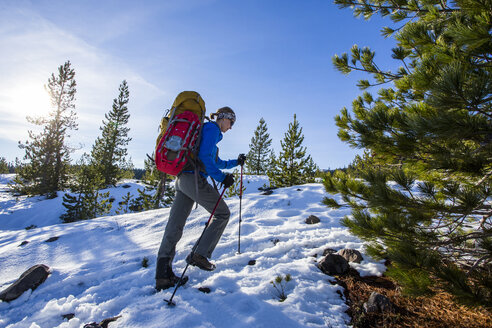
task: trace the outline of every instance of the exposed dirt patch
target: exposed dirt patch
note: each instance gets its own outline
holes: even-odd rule
[[[348,275],[336,276],[336,283],[345,288],[344,296],[350,308],[347,312],[352,318],[352,324],[354,328],[379,327],[424,327],[428,328],[443,327],[461,327],[465,328],[492,327],[492,313],[491,309],[478,308],[472,309],[456,304],[452,299],[451,295],[441,290],[435,290],[436,294],[431,297],[410,297],[402,295],[400,287],[393,281],[386,277],[360,277],[356,270],[351,269]],[[374,291],[387,296],[395,306],[392,313],[382,313],[366,314],[363,309],[363,305]]]

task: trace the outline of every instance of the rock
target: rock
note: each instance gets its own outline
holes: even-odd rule
[[[363,259],[362,255],[359,251],[352,249],[343,249],[338,251],[338,254],[345,258],[346,260],[350,262],[361,263],[361,262]]]
[[[74,318],[75,316],[75,314],[73,313],[69,313],[67,314],[63,314],[62,317],[63,319],[67,319],[68,321]]]
[[[248,265],[255,265],[256,264],[256,260],[250,260],[248,263]]]
[[[53,242],[59,239],[59,236],[55,236],[57,237],[52,237],[45,241],[46,242]]]
[[[82,327],[85,328],[102,328],[102,327],[99,323],[93,322],[91,323],[86,324]]]
[[[18,280],[6,289],[0,293],[0,300],[5,302],[9,302],[16,299],[22,295],[26,291],[30,289],[34,290],[41,284],[45,281],[49,274],[49,267],[43,264],[39,264],[30,268],[21,275]]]
[[[269,240],[272,242],[275,246],[280,240],[278,238],[274,238]]]
[[[109,318],[103,320],[99,323],[94,322],[90,323],[84,325],[83,328],[107,328],[109,324],[110,323],[117,320],[117,319],[121,318],[121,315],[117,316]]]
[[[266,191],[273,190],[277,189],[277,187],[273,187],[261,186],[263,187],[259,187],[258,190],[262,191]]]
[[[105,319],[100,322],[101,327],[103,328],[107,328],[110,322],[111,322],[115,321],[123,316],[120,315],[118,316],[117,316]]]
[[[198,290],[204,293],[208,293],[207,294],[211,292],[211,289],[207,287],[199,287]]]
[[[273,190],[268,190],[262,193],[260,194],[263,195],[269,195],[273,194]]]
[[[329,248],[325,249],[323,252],[323,256],[330,255],[328,254],[333,254],[337,252],[336,250]]]
[[[30,225],[26,227],[25,226],[25,230],[29,230],[37,228],[37,226],[35,225]]]
[[[331,275],[340,275],[348,272],[349,268],[349,265],[346,259],[341,256],[337,254],[330,254],[322,258],[318,264],[319,269],[326,274]]]
[[[131,188],[131,185],[127,184],[123,184],[125,185],[122,185],[122,188],[128,189],[126,188]]]
[[[366,313],[377,312],[387,312],[392,310],[393,306],[390,300],[385,296],[376,292],[372,292],[368,300],[368,301],[363,304],[363,307]]]
[[[24,246],[30,242],[28,241],[24,241],[18,246],[20,247]]]
[[[305,223],[308,224],[313,224],[320,223],[320,219],[317,216],[311,215],[307,218],[306,217]]]

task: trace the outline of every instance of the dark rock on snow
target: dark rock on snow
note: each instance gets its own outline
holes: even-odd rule
[[[359,251],[352,249],[343,249],[338,251],[338,254],[345,258],[346,260],[350,262],[361,263],[361,262],[363,259],[362,255]]]
[[[248,265],[255,265],[256,264],[256,260],[250,260],[248,263]]]
[[[117,320],[117,319],[121,318],[121,314],[120,316],[117,316],[109,318],[103,320],[99,323],[94,322],[87,324],[84,325],[83,328],[107,328],[109,324],[110,323]]]
[[[56,237],[52,237],[45,241],[46,242],[53,242],[59,239],[61,237],[58,236],[54,236]]]
[[[333,254],[337,252],[336,250],[329,248],[325,249],[323,252],[323,256],[330,255],[328,254]]]
[[[21,275],[18,280],[6,289],[0,293],[0,300],[7,302],[14,300],[21,296],[24,292],[30,289],[34,290],[45,281],[49,274],[49,267],[43,264],[39,264],[30,268]]]
[[[385,296],[376,292],[372,292],[367,302],[364,303],[363,307],[366,313],[377,312],[386,312],[391,311],[391,310],[393,306],[390,300]]]
[[[67,314],[63,314],[62,317],[64,319],[70,320],[74,318],[75,316],[75,314],[73,313],[69,313]]]
[[[320,219],[317,216],[311,215],[309,217],[305,219],[305,223],[308,224],[313,224],[320,223]]]
[[[85,328],[102,328],[102,327],[99,323],[93,322],[91,323],[86,324],[82,327]]]
[[[319,269],[326,274],[331,275],[339,275],[347,273],[349,269],[349,265],[346,259],[340,255],[336,254],[330,254],[322,258],[318,264]]]
[[[272,190],[268,190],[260,194],[263,195],[269,195],[273,194],[273,191]]]
[[[204,293],[208,293],[207,294],[211,292],[211,289],[207,287],[199,287],[198,290]]]
[[[258,190],[263,191],[268,191],[278,189],[275,187],[269,187],[263,186],[265,187],[259,187]]]
[[[24,241],[18,246],[20,247],[25,245],[29,243],[29,241]]]

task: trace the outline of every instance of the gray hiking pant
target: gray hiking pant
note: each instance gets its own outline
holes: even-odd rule
[[[199,175],[197,180],[198,186],[198,199],[197,199],[195,175],[192,173],[183,173],[177,177],[175,184],[176,193],[174,201],[171,208],[169,217],[158,253],[158,258],[168,258],[170,265],[175,255],[176,244],[182,236],[183,231],[186,221],[192,210],[195,201],[210,213],[212,212],[220,196],[218,192],[209,184],[205,178]],[[228,222],[230,215],[230,211],[224,200],[221,199],[214,214],[195,252],[200,255],[205,257],[210,258]]]

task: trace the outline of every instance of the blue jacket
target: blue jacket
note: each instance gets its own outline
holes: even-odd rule
[[[227,169],[232,168],[238,165],[237,159],[225,161],[221,160],[218,156],[218,150],[217,143],[221,141],[223,137],[223,135],[217,123],[212,121],[204,124],[202,131],[202,133],[198,156],[205,168],[206,172],[201,172],[202,175],[206,177],[209,175],[215,180],[222,183],[226,175],[220,169]]]

